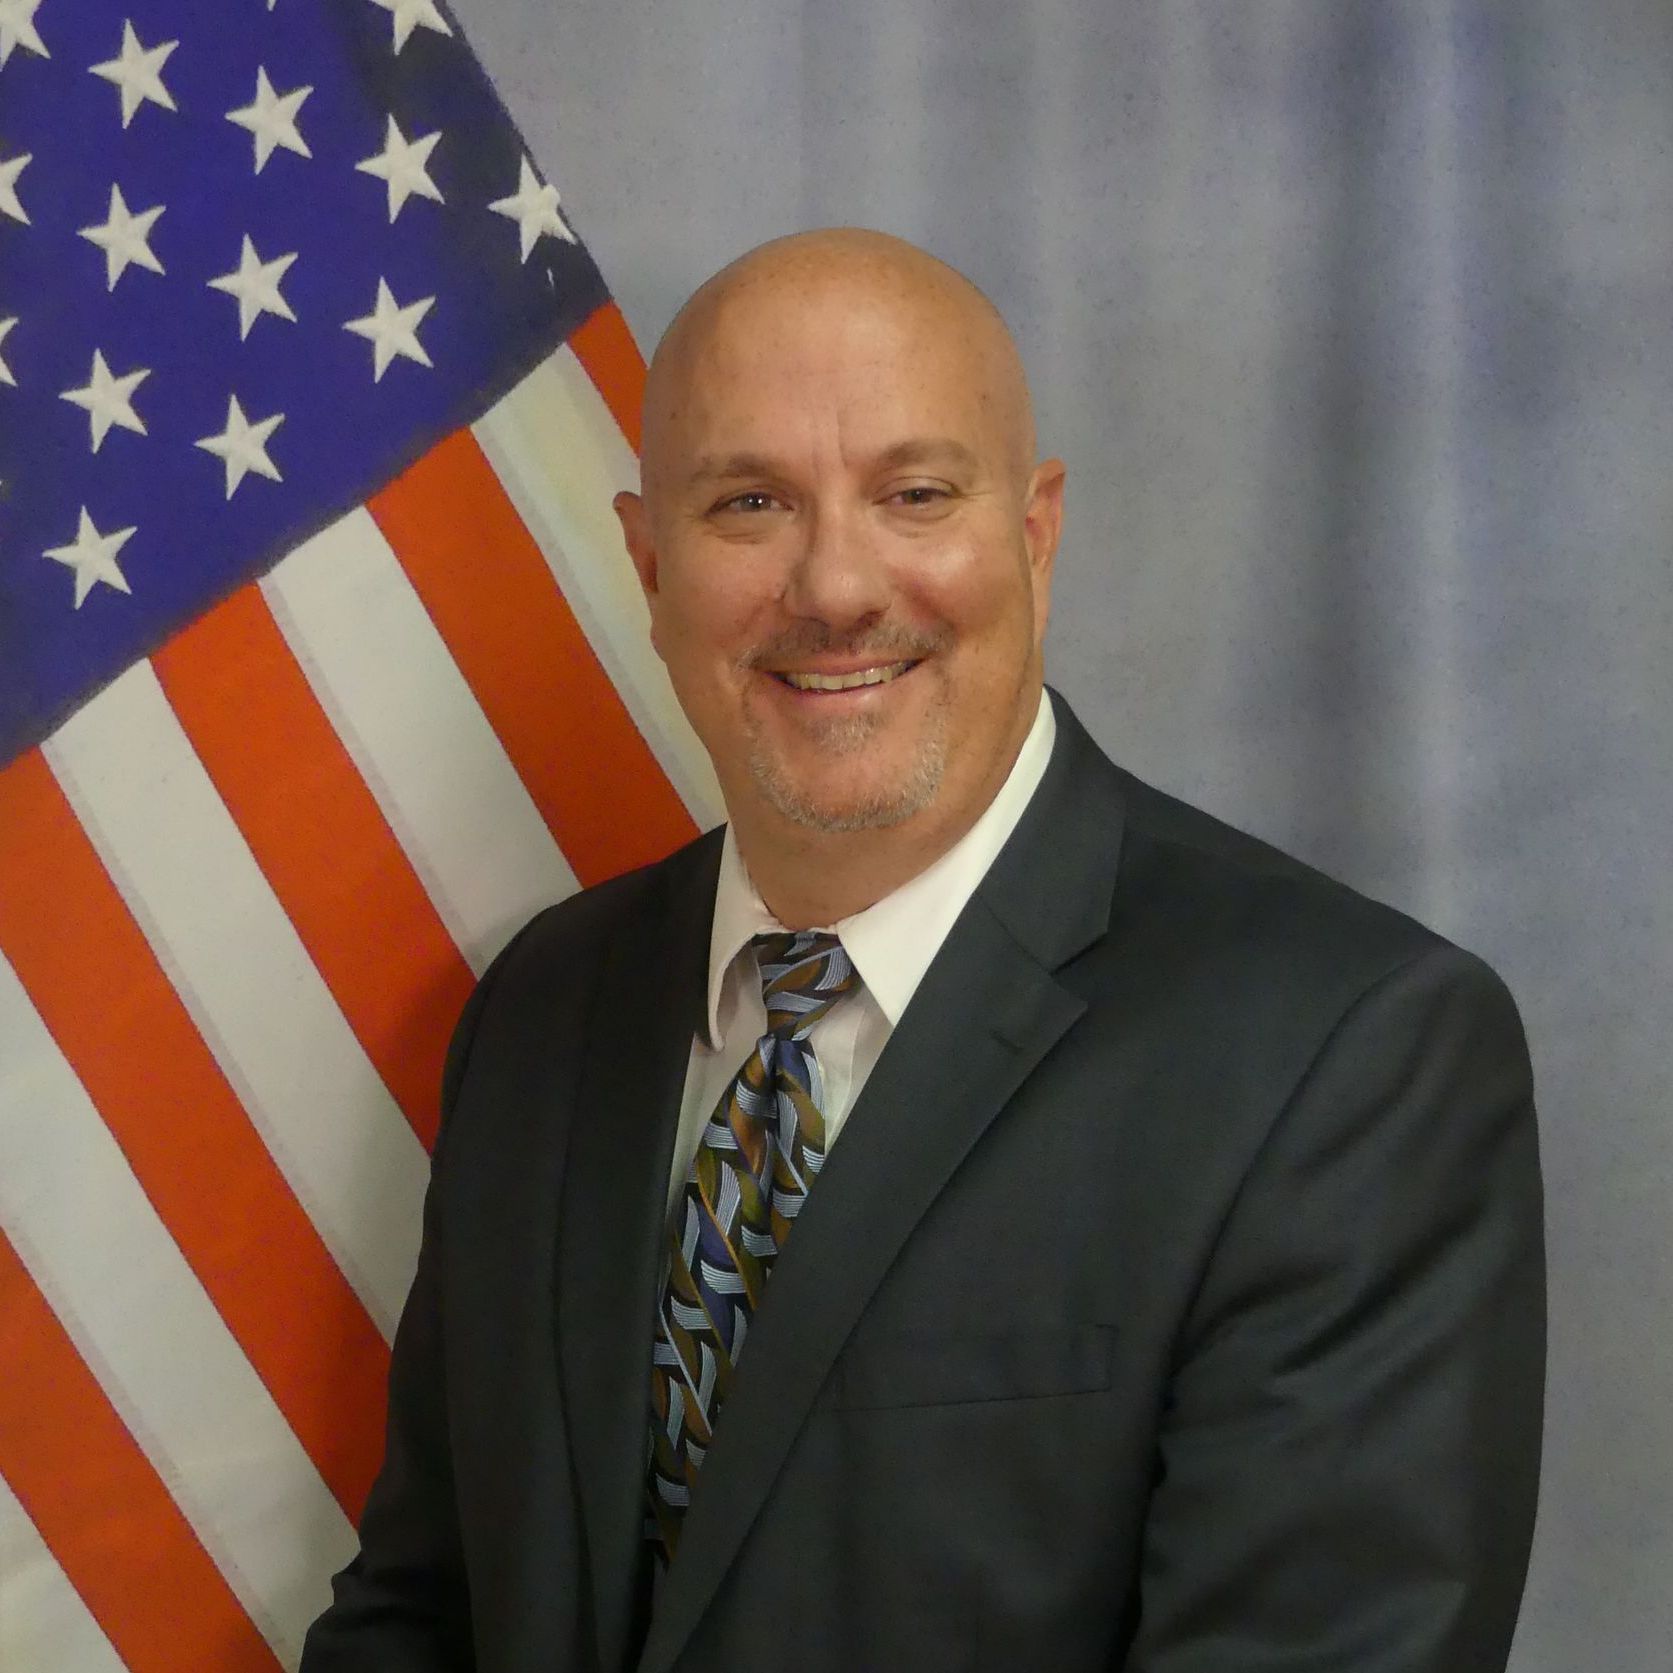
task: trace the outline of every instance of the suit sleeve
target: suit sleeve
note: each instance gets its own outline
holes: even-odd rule
[[[469,1603],[451,1469],[444,1369],[442,1287],[445,1244],[441,1187],[450,1121],[488,995],[510,952],[509,946],[474,991],[453,1034],[444,1071],[441,1129],[432,1161],[417,1269],[397,1330],[391,1359],[385,1457],[361,1518],[359,1554],[333,1581],[333,1601],[307,1633],[300,1673],[462,1673],[474,1666]]]
[[[1137,1631],[1123,1668],[1135,1673],[1485,1673],[1505,1667],[1534,1521],[1541,1429],[1545,1323],[1542,1203],[1529,1060],[1511,997],[1479,960],[1437,946],[1380,980],[1337,1023],[1265,1139],[1224,1221],[1183,1333],[1160,1426],[1157,1475],[1144,1538]]]

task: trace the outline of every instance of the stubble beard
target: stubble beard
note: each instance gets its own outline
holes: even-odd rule
[[[893,828],[922,811],[935,798],[945,774],[948,752],[948,697],[944,688],[931,703],[922,734],[906,771],[895,781],[854,797],[823,796],[793,775],[766,741],[753,715],[748,727],[748,766],[758,788],[778,814],[803,828],[829,835]],[[829,762],[846,762],[863,755],[885,723],[882,716],[862,715],[820,722],[814,739],[822,757]],[[894,660],[919,659],[943,647],[951,635],[941,634],[932,638],[873,640],[850,648],[862,654],[885,654]],[[769,658],[764,649],[748,659],[757,666]],[[795,646],[791,651],[831,648],[824,644]],[[787,648],[780,642],[770,649],[782,658]]]
[[[822,798],[795,779],[752,729],[749,767],[759,789],[778,813],[799,826],[829,835],[895,827],[921,811],[934,799],[944,776],[947,754],[944,700],[938,700],[931,710],[926,728],[905,774],[897,782],[848,799]],[[869,716],[834,722],[820,732],[820,747],[827,760],[847,760],[862,754],[879,729],[879,720]]]

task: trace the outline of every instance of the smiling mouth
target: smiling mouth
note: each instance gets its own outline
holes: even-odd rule
[[[796,690],[804,692],[834,693],[887,684],[918,665],[917,660],[906,660],[842,674],[826,674],[789,670],[769,670],[774,678]]]

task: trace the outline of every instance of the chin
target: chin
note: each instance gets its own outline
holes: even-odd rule
[[[945,752],[938,739],[930,739],[903,768],[886,776],[873,771],[857,774],[792,772],[784,762],[759,749],[751,754],[750,768],[757,790],[780,815],[798,826],[830,835],[897,827],[927,808],[939,792],[945,769]]]

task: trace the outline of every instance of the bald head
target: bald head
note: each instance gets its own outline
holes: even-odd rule
[[[1034,462],[1035,439],[1031,405],[1021,358],[1003,318],[988,298],[957,270],[904,240],[865,229],[835,228],[790,235],[749,251],[706,281],[677,313],[652,357],[646,383],[643,450],[645,493],[654,500],[671,480],[716,388],[759,373],[765,359],[816,363],[840,355],[871,357],[881,377],[938,379],[959,399],[969,399],[1020,483]]]

